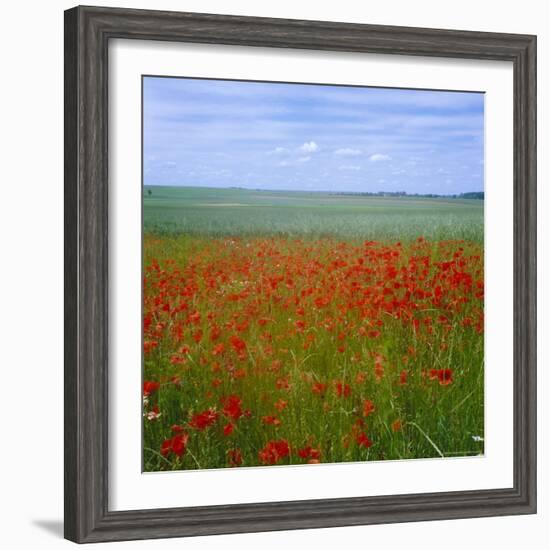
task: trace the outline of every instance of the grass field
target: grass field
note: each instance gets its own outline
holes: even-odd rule
[[[231,235],[249,236],[268,235],[311,237],[327,236],[349,239],[410,240],[422,235],[430,240],[459,239],[483,242],[483,200],[367,197],[323,193],[260,191],[237,189],[218,189],[183,187],[146,187],[144,191],[144,233],[222,236]]]
[[[187,188],[152,187],[144,189],[144,410],[144,467],[146,471],[478,455],[483,453],[483,287],[483,201],[470,200],[342,196],[326,194]]]

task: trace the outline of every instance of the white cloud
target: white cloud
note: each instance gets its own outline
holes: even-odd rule
[[[342,156],[356,156],[361,154],[361,152],[359,149],[347,148],[342,148],[335,151],[334,150],[334,154]]]
[[[269,150],[269,154],[273,154],[278,155],[283,154],[287,152],[287,149],[283,147],[276,147],[276,148],[270,151]]]
[[[391,157],[388,155],[377,153],[370,155],[369,159],[371,162],[386,161],[391,160]]]
[[[312,159],[311,158],[310,156],[306,156],[298,158],[298,162],[308,162]]]
[[[318,146],[314,141],[309,141],[311,142],[305,142],[301,147],[300,145],[299,150],[305,153],[313,153],[317,151],[318,151],[319,147]]]
[[[339,166],[340,171],[341,170],[358,171],[362,168],[360,166],[356,165],[343,165]]]

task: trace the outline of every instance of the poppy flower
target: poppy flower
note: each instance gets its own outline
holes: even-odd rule
[[[395,432],[400,431],[402,428],[402,423],[400,419],[398,419],[393,422],[392,421],[391,428],[393,432]]]
[[[201,321],[201,316],[200,312],[196,311],[189,315],[188,320],[190,323],[197,324]]]
[[[338,396],[338,397],[342,397],[346,398],[350,396],[351,394],[351,387],[347,384],[343,383],[340,381],[336,381],[335,384],[335,390]]]
[[[276,380],[276,385],[277,389],[289,390],[290,388],[290,384],[287,378],[281,378]]]
[[[445,386],[451,384],[453,381],[453,373],[452,369],[440,369],[438,373],[438,376],[439,384]]]
[[[320,382],[316,382],[312,384],[312,392],[319,395],[323,396],[325,393],[327,389],[327,384],[319,383]]]
[[[210,334],[210,340],[213,342],[219,339],[222,334],[221,328],[217,326],[213,326],[211,329]]]
[[[240,397],[236,395],[230,395],[221,402],[223,407],[222,411],[225,416],[232,419],[236,421],[243,416],[242,405],[242,401]]]
[[[241,465],[243,461],[242,456],[240,449],[233,449],[227,451],[228,462],[231,467],[237,467]]]
[[[222,354],[225,350],[225,345],[223,342],[219,342],[221,343],[216,344],[213,349],[212,351],[212,355],[215,356]]]
[[[432,380],[437,380],[439,376],[439,370],[437,369],[430,369],[429,372],[429,379]]]
[[[281,423],[280,419],[279,419],[275,416],[264,416],[263,415],[262,420],[263,423],[268,425],[279,426]]]
[[[258,452],[259,459],[263,464],[272,465],[289,456],[290,454],[290,448],[288,442],[284,440],[270,441]]]
[[[226,436],[226,437],[232,434],[234,430],[234,425],[231,423],[229,423],[224,426],[223,431],[224,436]]]
[[[231,335],[230,341],[231,345],[237,353],[243,353],[246,349],[246,342],[234,334],[232,337]]]
[[[280,399],[274,403],[275,408],[279,411],[285,410],[284,409],[287,407],[288,403],[289,402],[283,399]]]
[[[364,432],[362,432],[356,436],[356,440],[357,444],[361,447],[367,448],[367,449],[371,447],[373,443],[366,435]]]
[[[298,450],[298,454],[301,458],[309,460],[314,460],[319,461],[321,454],[319,449],[314,448],[310,446],[307,446],[303,448]]]
[[[168,457],[172,453],[179,457],[183,456],[186,450],[187,443],[189,438],[188,434],[184,433],[180,433],[169,439],[163,441],[160,452],[164,457]]]
[[[452,369],[430,369],[429,374],[429,380],[438,380],[440,385],[445,386],[451,384],[453,381],[453,373]]]
[[[189,435],[185,434],[178,434],[172,438],[172,444],[171,448],[173,453],[180,457],[185,453],[187,443]]]
[[[159,346],[157,341],[145,341],[143,342],[144,354],[146,355],[150,353]]]
[[[363,417],[367,417],[375,411],[375,407],[374,403],[370,400],[366,399],[363,404]]]
[[[211,408],[203,412],[193,415],[189,423],[191,427],[201,430],[202,431],[217,422],[218,416],[217,412]]]
[[[148,396],[157,391],[160,387],[160,383],[158,382],[148,381],[144,381],[143,386],[143,396],[147,397]]]

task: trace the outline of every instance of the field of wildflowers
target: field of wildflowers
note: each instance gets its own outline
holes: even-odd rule
[[[169,234],[145,232],[143,256],[143,463],[145,471],[194,469],[478,455],[483,453],[484,262],[480,240],[416,238],[367,240],[355,238],[269,235],[254,236]]]

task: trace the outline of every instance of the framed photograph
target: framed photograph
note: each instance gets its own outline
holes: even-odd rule
[[[78,6],[65,12],[65,537],[78,543],[536,513],[536,40],[534,36]]]

